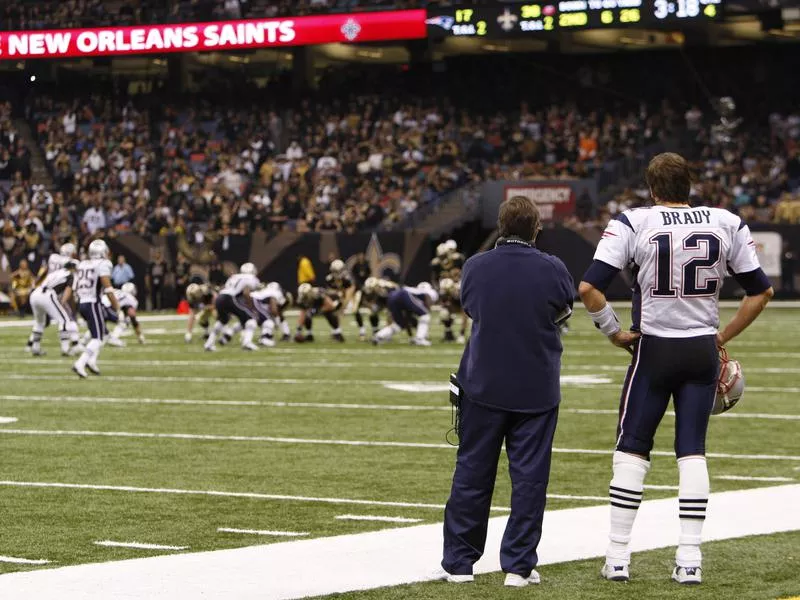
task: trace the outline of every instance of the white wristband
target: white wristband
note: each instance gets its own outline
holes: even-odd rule
[[[596,327],[606,336],[611,336],[617,333],[621,330],[620,322],[611,305],[607,303],[600,311],[593,313],[589,311],[589,315],[592,319]]]

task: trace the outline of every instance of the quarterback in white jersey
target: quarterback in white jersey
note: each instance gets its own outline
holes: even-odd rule
[[[610,541],[601,575],[611,581],[628,581],[631,531],[642,498],[654,436],[672,398],[675,409],[675,449],[679,471],[679,505],[680,535],[671,579],[683,584],[696,584],[702,581],[701,535],[710,489],[705,453],[706,432],[716,394],[720,360],[718,350],[756,319],[773,294],[770,282],[759,265],[750,231],[740,218],[722,209],[689,206],[691,174],[687,161],[675,153],[658,154],[648,165],[646,178],[655,207],[628,210],[609,223],[599,244],[593,261],[578,289],[596,327],[617,346],[632,349],[633,357],[622,392],[612,479],[609,490],[611,509]],[[634,281],[631,331],[625,332],[603,293],[617,273],[630,266]],[[718,300],[723,279],[730,273],[744,289],[746,295],[733,319],[719,332]]]
[[[49,319],[58,325],[59,336],[62,355],[69,355],[72,345],[78,346],[78,326],[67,307],[73,295],[74,277],[77,262],[71,260],[65,263],[65,268],[59,268],[49,273],[41,284],[30,294],[30,305],[33,313],[34,323],[30,339],[31,351],[34,356],[42,356],[41,339]]]
[[[238,330],[242,330],[242,348],[246,350],[254,350],[258,348],[253,342],[254,333],[258,325],[258,318],[251,295],[260,285],[255,266],[251,263],[246,263],[241,266],[240,273],[230,276],[215,300],[217,319],[204,346],[205,350],[213,352],[216,348],[216,342],[218,338],[223,345],[229,341]],[[238,318],[238,325],[233,328],[227,326],[232,316]]]
[[[91,334],[91,338],[82,354],[73,366],[73,370],[82,378],[88,377],[87,369],[95,374],[99,374],[97,360],[102,343],[106,333],[104,311],[101,301],[102,296],[107,296],[114,313],[119,312],[119,305],[110,281],[112,266],[108,258],[109,252],[108,247],[104,241],[99,239],[91,242],[88,249],[88,259],[82,261],[78,264],[74,291],[79,305],[79,312],[86,321]]]

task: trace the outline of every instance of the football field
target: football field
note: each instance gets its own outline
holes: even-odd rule
[[[328,343],[326,322],[315,321],[316,344],[286,343],[254,353],[245,353],[236,345],[205,354],[199,335],[192,345],[183,343],[183,320],[144,320],[145,346],[127,336],[127,348],[104,348],[99,360],[102,376],[81,381],[70,371],[71,359],[59,357],[55,330],[45,333],[46,357],[34,358],[22,351],[30,329],[0,322],[0,449],[0,510],[0,574],[90,563],[244,547],[440,523],[454,464],[447,383],[460,358],[460,346],[440,343],[441,329],[432,329],[432,348],[411,347],[401,338],[378,348],[358,341],[351,317],[345,317],[347,344]],[[553,598],[787,598],[800,595],[800,531],[718,541],[705,545],[705,582],[701,588],[683,589],[669,581],[674,547],[635,555],[630,584],[613,584],[599,579],[600,558],[542,566],[543,585],[533,590],[504,590],[500,574],[480,575],[471,587],[429,583],[344,593],[338,597],[369,600],[391,598],[509,598],[535,592]],[[708,443],[712,493],[800,483],[800,309],[775,305],[728,349],[742,363],[748,385],[743,401],[728,415],[713,418]],[[562,400],[547,510],[605,505],[620,389],[630,357],[601,338],[582,310],[577,310],[564,341]],[[644,500],[677,497],[677,470],[671,451],[674,430],[670,413],[660,429]],[[492,516],[507,515],[510,487],[504,463],[500,466]],[[746,520],[760,509],[756,502],[738,518]],[[608,524],[600,518],[595,526],[604,533]],[[723,322],[734,311],[724,309]]]

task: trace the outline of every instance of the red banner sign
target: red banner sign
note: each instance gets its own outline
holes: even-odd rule
[[[530,184],[522,186],[505,186],[505,200],[515,196],[524,196],[537,205],[542,221],[558,220],[575,213],[575,195],[572,187],[566,184]]]
[[[10,32],[0,32],[0,60],[15,60],[37,58],[112,56],[152,53],[218,51],[310,45],[340,42],[344,43],[418,39],[426,38],[425,10],[405,10],[275,19],[261,19],[145,26]]]

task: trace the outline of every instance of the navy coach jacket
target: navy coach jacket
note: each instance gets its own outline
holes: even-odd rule
[[[553,409],[560,401],[560,367],[562,348],[557,320],[571,310],[575,291],[573,280],[562,261],[521,241],[512,238],[500,241],[495,249],[474,256],[467,261],[462,271],[461,300],[463,308],[473,320],[471,336],[465,348],[457,375],[467,400],[487,407],[517,412],[536,413]]]

